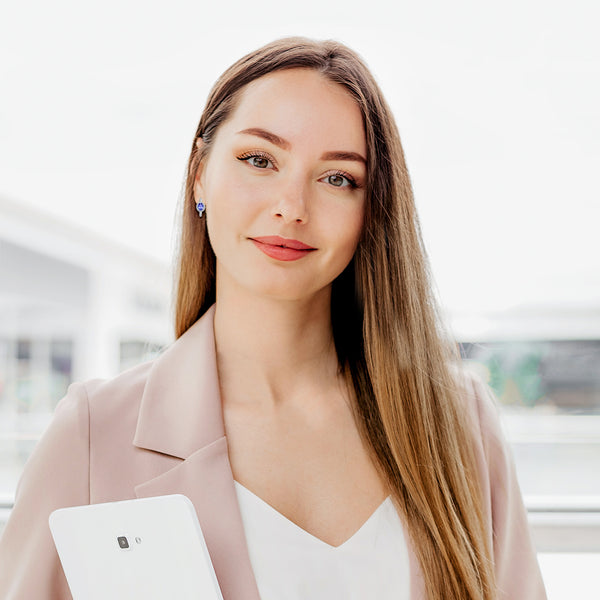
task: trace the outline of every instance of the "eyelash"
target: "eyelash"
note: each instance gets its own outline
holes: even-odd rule
[[[236,157],[239,161],[243,162],[255,157],[268,159],[274,166],[275,162],[274,159],[268,154],[262,151],[250,151]],[[334,176],[341,176],[347,180],[351,189],[356,189],[361,187],[353,176],[346,172],[339,170],[335,170],[335,171],[327,173],[323,178]],[[331,186],[334,187],[345,187],[343,186]]]
[[[260,158],[264,158],[270,161],[274,166],[275,162],[274,159],[266,153],[261,151],[250,151],[252,152],[247,152],[237,157],[238,160],[243,162],[248,160],[248,159],[257,157]]]

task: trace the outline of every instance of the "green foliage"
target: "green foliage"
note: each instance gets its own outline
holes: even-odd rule
[[[493,390],[503,403],[532,407],[544,396],[540,367],[544,354],[544,350],[542,346],[530,343],[493,344],[477,346],[473,359],[486,367],[489,377],[488,383]]]

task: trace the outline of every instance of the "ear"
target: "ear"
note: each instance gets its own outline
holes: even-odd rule
[[[197,202],[204,198],[203,186],[202,179],[202,165],[200,165],[196,174],[194,181],[194,198],[195,202]]]
[[[200,163],[196,172],[194,180],[194,196],[195,202],[197,202],[204,198],[204,184],[203,180],[204,168],[206,160],[206,156]],[[196,142],[196,146],[200,151],[203,145],[203,141],[201,138],[197,138]]]

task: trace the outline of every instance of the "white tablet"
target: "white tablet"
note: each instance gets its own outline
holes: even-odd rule
[[[183,600],[223,600],[205,541],[192,503],[185,495],[169,495],[156,497],[58,509],[49,516],[50,529],[74,600],[163,600],[168,597]]]

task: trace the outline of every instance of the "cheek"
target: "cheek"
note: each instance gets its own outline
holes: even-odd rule
[[[247,187],[242,182],[234,169],[220,168],[209,173],[206,181],[205,194],[207,225],[211,241],[215,240],[222,233],[235,233],[246,217],[249,208],[252,204]]]
[[[239,250],[245,250],[248,236],[265,230],[258,225],[265,210],[261,202],[262,196],[259,191],[235,178],[221,178],[218,185],[207,188],[206,212],[208,236],[213,250],[217,258],[221,263],[231,265],[249,255],[244,251],[241,255]]]
[[[208,174],[206,190],[207,212],[210,205],[214,205],[215,212],[234,221],[251,219],[261,210],[265,208],[264,203],[270,196],[270,189],[268,180],[249,176],[242,165],[229,157],[228,161],[225,157],[219,162],[215,169]]]
[[[354,253],[359,241],[364,223],[364,202],[362,202],[352,210],[347,211],[342,220],[338,214],[338,219],[333,221],[338,223],[338,230],[340,234],[340,245],[344,247],[346,251],[351,257]]]

